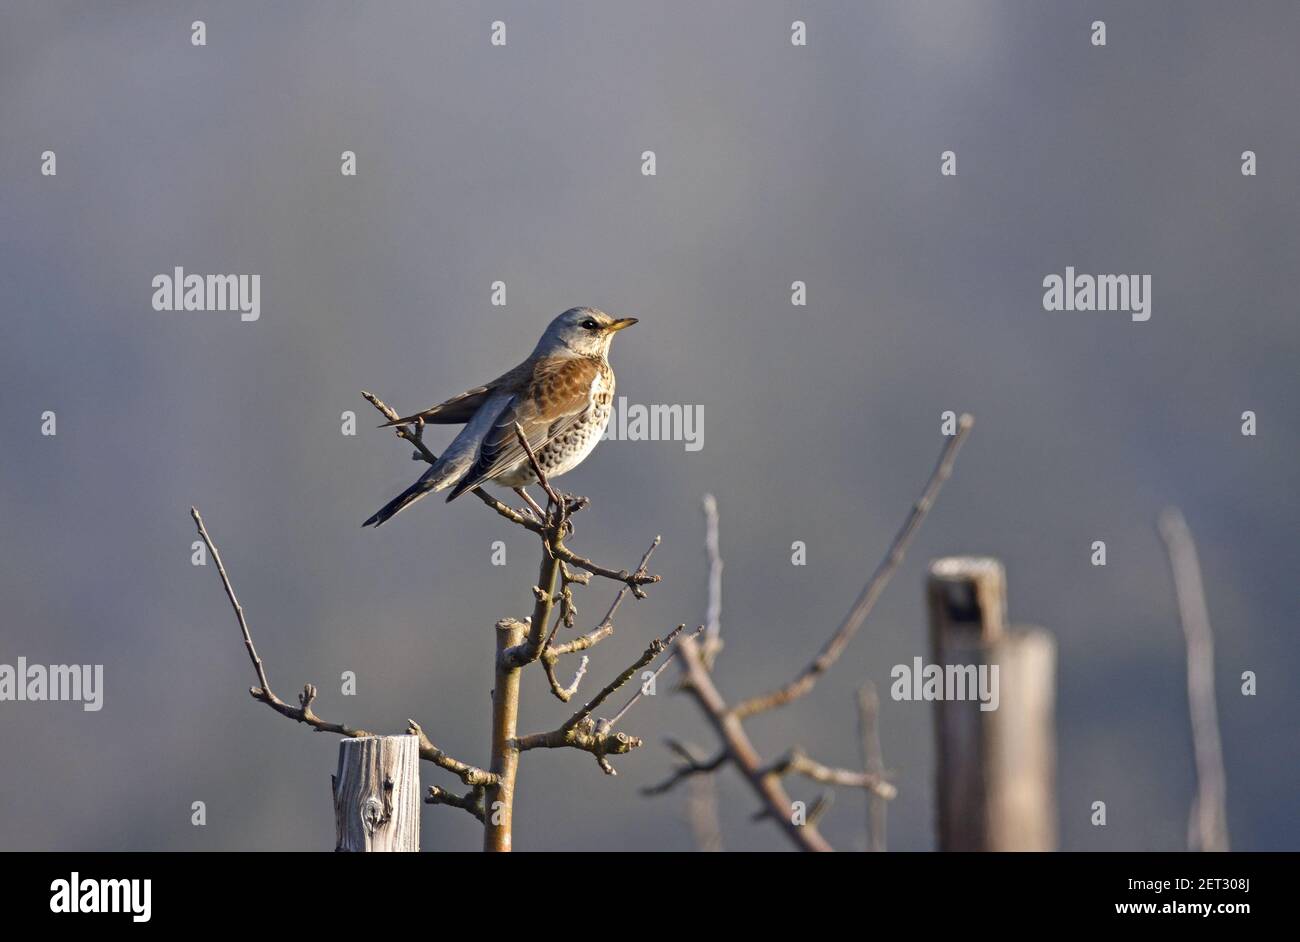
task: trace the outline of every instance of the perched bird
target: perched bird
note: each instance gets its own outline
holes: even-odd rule
[[[537,480],[514,427],[518,423],[548,480],[575,468],[589,455],[602,436],[609,419],[616,378],[607,357],[615,333],[638,322],[634,317],[615,318],[595,308],[577,307],[560,314],[548,326],[530,356],[523,363],[489,383],[467,391],[425,411],[388,422],[383,427],[414,424],[417,420],[437,424],[465,424],[450,446],[417,482],[382,508],[362,524],[378,526],[431,492],[451,488],[448,501],[489,481],[518,490]]]

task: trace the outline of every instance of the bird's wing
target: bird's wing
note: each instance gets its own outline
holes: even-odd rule
[[[529,360],[485,385],[473,388],[421,412],[386,422],[380,428],[411,424],[420,419],[429,424],[466,424],[494,392],[503,387],[509,387],[519,381],[533,367]]]
[[[526,456],[515,430],[515,423],[519,424],[530,447],[535,453],[547,443],[560,435],[585,413],[590,403],[590,393],[599,369],[596,361],[585,358],[572,358],[539,363],[525,387],[505,404],[484,437],[477,460],[448,496],[449,502],[461,493],[494,479],[515,466]]]

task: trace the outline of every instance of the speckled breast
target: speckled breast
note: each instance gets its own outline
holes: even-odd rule
[[[539,464],[549,477],[560,475],[577,466],[588,456],[602,437],[610,417],[615,384],[614,371],[606,364],[602,364],[593,383],[587,410],[562,433],[545,445],[537,455]]]

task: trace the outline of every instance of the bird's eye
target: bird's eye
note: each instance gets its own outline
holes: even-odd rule
[[[589,318],[582,322],[581,326],[585,329],[590,330],[596,330],[599,326],[595,320]]]

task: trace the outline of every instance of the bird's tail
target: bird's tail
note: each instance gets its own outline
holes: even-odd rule
[[[427,474],[388,503],[364,522],[362,526],[379,526],[394,516],[430,493],[438,489],[438,482],[433,474]]]

